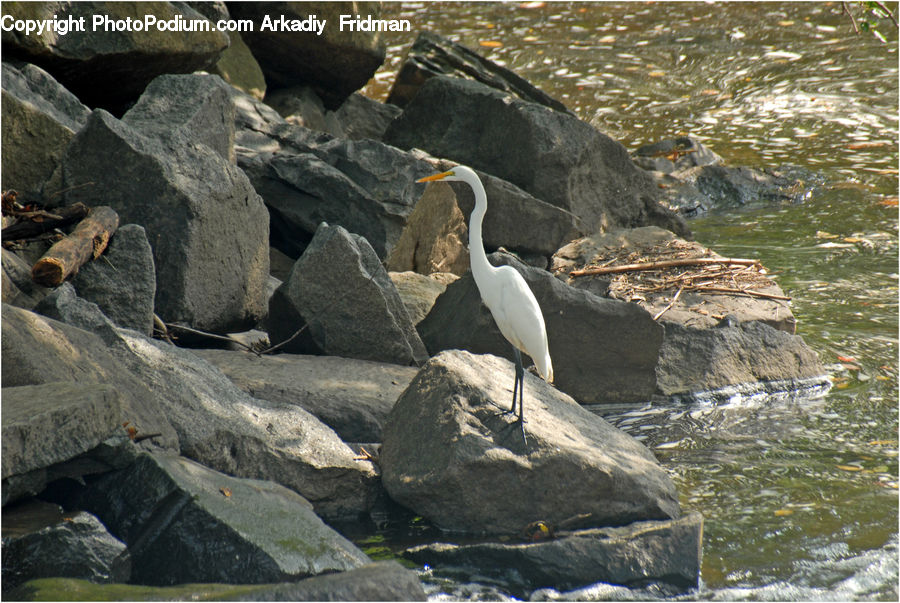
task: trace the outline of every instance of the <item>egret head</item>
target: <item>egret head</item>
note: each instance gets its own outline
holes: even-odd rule
[[[436,181],[454,181],[471,182],[472,178],[477,178],[473,170],[465,166],[458,166],[450,170],[419,179],[417,182],[422,183]]]

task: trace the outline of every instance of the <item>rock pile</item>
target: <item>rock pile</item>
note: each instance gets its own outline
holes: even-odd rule
[[[257,33],[175,32],[128,36],[86,31],[50,38],[4,31],[3,116],[2,382],[3,597],[58,598],[60,592],[94,598],[191,598],[412,600],[426,597],[415,573],[392,562],[377,563],[333,528],[391,508],[390,498],[446,530],[480,534],[486,541],[464,546],[430,542],[403,555],[436,566],[478,567],[495,578],[516,570],[527,579],[509,587],[523,596],[540,587],[574,588],[600,580],[629,585],[660,581],[682,590],[698,586],[702,517],[681,512],[674,484],[648,449],[579,405],[687,397],[727,388],[822,382],[819,361],[794,333],[790,308],[777,300],[754,303],[719,294],[706,316],[691,311],[697,293],[662,289],[638,300],[636,284],[569,274],[654,245],[695,249],[685,219],[661,204],[658,183],[622,147],[520,77],[437,35],[422,33],[397,79],[389,105],[356,94],[383,61],[386,50],[375,33],[329,30],[323,37]],[[527,375],[525,442],[506,416],[513,378],[508,346],[482,303],[468,268],[467,221],[475,200],[467,187],[415,182],[456,162],[478,169],[490,199],[483,235],[492,263],[512,265],[525,277],[544,311],[558,388]],[[329,3],[84,3],[4,3],[14,19],[103,15],[115,20],[147,14],[188,22],[235,18],[259,21],[271,14],[336,21],[343,8]],[[66,283],[50,289],[32,280],[32,266],[64,232],[61,215],[108,205],[121,226],[87,251]],[[273,355],[221,349],[234,331],[255,328]],[[7,227],[26,222],[33,234],[17,239]],[[377,3],[355,3],[356,10],[378,18]],[[649,151],[653,170],[667,168]]]

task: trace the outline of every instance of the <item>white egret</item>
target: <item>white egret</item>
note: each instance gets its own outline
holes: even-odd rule
[[[458,166],[448,171],[423,178],[417,182],[444,181],[462,181],[473,188],[475,199],[475,207],[469,220],[469,248],[471,269],[482,300],[490,311],[503,336],[512,344],[516,363],[516,371],[511,412],[515,414],[517,394],[519,404],[518,421],[525,437],[523,411],[524,370],[520,352],[525,352],[533,359],[541,376],[548,382],[553,382],[553,371],[544,321],[539,304],[521,274],[510,266],[493,267],[488,261],[482,242],[482,222],[487,209],[487,196],[481,181],[473,170],[465,166]]]

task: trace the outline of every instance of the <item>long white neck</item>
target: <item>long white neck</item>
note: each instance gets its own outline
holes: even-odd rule
[[[482,222],[487,209],[487,197],[483,185],[473,172],[471,178],[467,177],[465,181],[472,187],[475,198],[475,207],[471,215],[469,223],[469,243],[470,265],[475,279],[480,288],[484,278],[496,269],[489,263],[482,243]]]

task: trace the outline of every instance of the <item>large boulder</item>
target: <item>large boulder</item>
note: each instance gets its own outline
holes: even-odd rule
[[[417,546],[402,552],[405,558],[427,565],[439,574],[452,570],[472,571],[500,582],[514,592],[524,591],[525,595],[539,588],[567,590],[602,582],[621,585],[644,586],[650,583],[663,584],[681,591],[698,587],[701,570],[703,518],[696,512],[675,520],[638,522],[622,527],[602,528],[556,533],[548,539],[527,543],[486,542],[467,544],[436,543]]]
[[[152,250],[143,227],[135,224],[127,224],[117,229],[103,254],[98,260],[85,264],[72,280],[72,285],[80,298],[96,303],[99,308],[112,322],[121,327],[133,329],[148,335],[152,335],[156,277]]]
[[[82,511],[58,520],[52,525],[3,538],[3,560],[2,579],[4,599],[8,599],[13,589],[26,581],[40,578],[61,577],[86,579],[98,583],[127,581],[130,575],[130,564],[125,544],[110,534],[102,523],[93,515]],[[23,509],[17,508],[10,511],[4,510],[4,533],[14,525],[19,528],[18,521]],[[34,505],[21,505],[27,508]]]
[[[159,75],[170,73],[189,73],[210,67],[229,43],[228,35],[211,27],[204,17],[184,3],[150,2],[137,4],[117,2],[65,2],[8,3],[4,13],[18,19],[52,20],[83,19],[85,23],[84,32],[73,29],[64,35],[52,30],[46,30],[40,35],[13,30],[3,32],[2,37],[5,58],[17,58],[37,64],[45,69],[89,106],[118,111],[139,97],[149,83]],[[177,19],[184,31],[160,30],[156,24],[141,31],[115,30],[117,24],[138,20],[144,26],[148,15],[155,17],[157,23],[172,23]],[[99,27],[93,26],[95,16],[105,20]],[[111,23],[114,29],[108,31],[106,23]]]
[[[28,492],[18,492],[10,478],[26,475],[72,458],[95,447],[119,430],[122,415],[121,396],[112,384],[80,383],[62,381],[14,387],[4,387],[2,395],[2,478],[4,483],[3,504]]]
[[[211,350],[194,350],[194,352],[217,367],[237,386],[255,398],[285,404],[298,405],[332,428],[344,442],[381,442],[383,424],[395,402],[417,372],[415,368],[333,356],[307,356],[288,354],[258,356],[241,351]]]
[[[272,482],[238,478],[214,471],[183,457],[145,454],[126,468],[100,477],[75,496],[77,505],[97,515],[112,533],[127,543],[132,560],[132,581],[141,584],[166,585],[194,582],[258,583],[294,580],[309,576],[356,568],[371,562],[366,555],[316,516],[310,503],[293,491]]]
[[[2,307],[2,379],[4,387],[39,385],[62,381],[76,382],[81,387],[113,384],[120,399],[121,413],[116,422],[120,424],[126,421],[141,434],[157,433],[161,435],[143,443],[178,451],[178,437],[162,409],[160,397],[130,370],[120,362],[107,342],[96,334],[4,303]]]
[[[429,31],[421,31],[409,50],[406,59],[397,74],[387,102],[402,107],[407,105],[427,79],[440,75],[451,75],[472,79],[504,92],[510,93],[523,100],[537,103],[559,111],[571,113],[564,104],[546,94],[512,71],[485,58],[462,45]]]
[[[2,156],[2,190],[16,189],[22,202],[34,201],[40,198],[43,185],[51,176],[66,146],[85,122],[90,112],[79,100],[42,69],[33,65],[23,65],[20,70],[4,61],[2,65],[2,110],[3,118],[0,127],[4,152]],[[51,194],[57,191],[47,191]]]
[[[356,460],[356,454],[328,427],[311,414],[296,405],[253,398],[238,388],[217,368],[188,350],[150,339],[128,330],[118,330],[119,339],[113,344],[117,357],[143,382],[153,389],[179,437],[182,454],[216,470],[236,476],[275,481],[299,493],[313,504],[318,514],[329,519],[353,519],[370,508],[378,488],[376,471],[369,461]]]
[[[656,184],[648,174],[634,165],[623,146],[572,115],[519,99],[478,82],[443,76],[430,78],[385,133],[385,142],[403,149],[420,148],[435,156],[451,159],[511,182],[537,198],[570,212],[579,217],[587,231],[655,224],[682,234],[690,233],[683,220],[659,204]]]
[[[544,270],[524,265],[508,254],[495,253],[488,257],[494,265],[511,265],[520,272],[533,292],[542,310],[547,332],[556,385],[581,403],[634,402],[647,401],[656,391],[656,368],[664,330],[646,311],[634,304],[605,298],[567,285]],[[432,354],[449,349],[463,349],[479,354],[488,353],[512,359],[512,348],[499,331],[491,314],[482,301],[470,271],[448,287],[437,300],[428,316],[417,327],[427,348]]]
[[[233,111],[227,85],[217,76],[191,75],[158,77],[121,121],[100,109],[91,114],[87,124],[72,141],[61,162],[59,186],[70,189],[65,194],[66,203],[80,201],[88,205],[111,204],[124,222],[143,225],[153,251],[157,285],[154,310],[167,322],[180,322],[210,332],[230,332],[253,326],[265,315],[268,268],[268,211],[244,174],[234,163],[233,147],[234,135]]]
[[[255,26],[253,30],[244,34],[244,39],[258,61],[271,88],[285,87],[301,84],[312,86],[330,109],[335,109],[353,92],[363,87],[384,60],[385,49],[381,36],[375,31],[358,31],[340,26],[341,15],[349,13],[378,20],[381,11],[380,4],[373,2],[356,2],[351,9],[341,5],[327,2],[296,3],[292,2],[229,2],[229,10],[233,19],[251,19]],[[323,25],[321,30],[302,33],[295,31],[266,29],[261,27],[265,21],[305,23],[313,23],[313,18]]]
[[[288,279],[271,297],[268,324],[268,333],[273,344],[285,342],[306,323],[309,327],[284,347],[286,351],[342,356],[407,365],[420,363],[427,359],[427,353],[389,276],[366,239],[339,226],[331,226],[323,222],[301,258],[296,263]]]
[[[380,458],[383,484],[392,498],[446,529],[516,535],[534,521],[582,527],[624,525],[637,520],[678,518],[680,512],[675,487],[648,449],[543,381],[525,373],[525,440],[511,417],[499,411],[509,407],[514,371],[512,363],[489,355],[479,356],[457,350],[440,353],[426,364],[394,406],[386,425]]]
[[[391,272],[390,276],[407,310],[414,325],[418,325],[429,313],[436,300],[446,289],[447,284],[456,280],[456,275],[444,272],[432,273],[428,276],[412,271]]]
[[[2,302],[30,310],[48,293],[48,289],[35,283],[31,277],[31,265],[16,253],[5,248],[0,250],[2,257]]]

